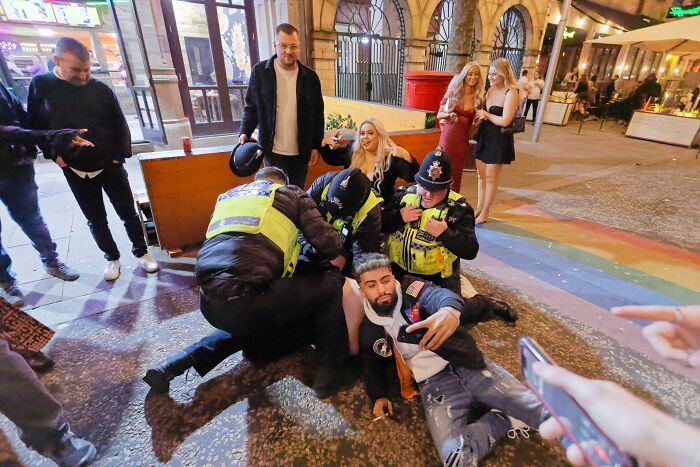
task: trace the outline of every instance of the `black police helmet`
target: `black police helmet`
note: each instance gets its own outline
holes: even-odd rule
[[[415,177],[416,182],[422,187],[429,191],[439,191],[450,188],[453,181],[451,174],[451,164],[447,154],[438,146],[435,150],[426,155],[421,164],[419,171]]]
[[[229,162],[229,167],[234,174],[240,177],[247,177],[253,175],[260,167],[263,161],[263,150],[261,146],[255,142],[249,141],[244,143],[240,143],[235,146],[231,154]]]
[[[335,218],[353,217],[365,202],[369,196],[372,185],[371,181],[367,177],[359,168],[349,168],[341,171],[337,173],[331,182],[327,192],[325,205],[330,213]]]

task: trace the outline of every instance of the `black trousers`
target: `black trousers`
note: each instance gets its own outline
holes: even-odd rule
[[[273,154],[264,156],[265,166],[272,166],[280,168],[286,172],[291,185],[295,185],[305,190],[306,181],[308,170],[308,161],[299,156],[292,156]]]
[[[460,274],[461,270],[459,258],[454,261],[452,267],[454,272],[449,277],[443,278],[440,273],[432,275],[422,275],[410,273],[404,270],[395,263],[392,263],[392,272],[395,277],[400,280],[405,275],[411,275],[431,282],[438,286],[448,289],[461,297],[461,291]]]
[[[526,102],[525,110],[523,116],[525,116],[526,117],[528,112],[531,105],[533,106],[533,114],[532,121],[535,121],[537,117],[537,112],[539,101],[539,99],[527,99]]]
[[[318,354],[317,362],[321,365],[336,365],[349,356],[349,346],[346,322],[342,304],[342,287],[345,279],[337,270],[321,269],[312,264],[300,262],[293,277],[276,279],[263,292],[229,300],[208,297],[205,291],[200,291],[200,308],[206,320],[219,330],[185,349],[201,377],[238,350],[251,351],[255,356],[276,357],[301,345],[314,343]]]
[[[121,164],[110,164],[100,174],[93,178],[82,178],[67,167],[63,168],[64,175],[86,219],[92,235],[98,246],[104,253],[104,257],[109,261],[118,260],[121,255],[109,229],[102,191],[104,191],[124,224],[129,238],[132,243],[132,252],[137,258],[147,253],[147,248],[142,228],[135,207],[131,188],[128,179],[128,174]]]

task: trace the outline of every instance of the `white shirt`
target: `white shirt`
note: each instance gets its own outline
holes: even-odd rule
[[[525,76],[521,76],[519,80],[517,82],[517,86],[519,90],[520,100],[525,99],[527,95],[527,90],[528,84],[529,82],[527,77]]]
[[[297,95],[296,88],[298,72],[298,67],[290,71],[282,68],[275,58],[274,63],[276,79],[276,110],[275,131],[273,145],[273,152],[277,154],[294,156],[299,154],[298,142],[297,107]]]
[[[402,325],[408,324],[402,315],[401,310],[403,305],[402,300],[403,295],[400,283],[396,280],[396,289],[399,299],[390,317],[382,317],[377,314],[366,299],[364,301],[364,308],[366,316],[372,323],[383,327],[385,331],[392,337],[401,356],[407,366],[411,369],[414,379],[419,382],[431,377],[443,370],[449,363],[437,354],[429,350],[422,349],[416,344],[410,344],[397,341],[396,338]]]
[[[544,87],[544,81],[541,79],[536,79],[529,82],[530,90],[527,97],[529,99],[540,99],[542,90]]]

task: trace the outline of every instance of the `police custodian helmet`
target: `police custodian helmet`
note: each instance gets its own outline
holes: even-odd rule
[[[235,146],[231,154],[229,162],[229,167],[234,174],[240,177],[247,177],[253,175],[259,168],[263,161],[263,150],[260,145],[253,141],[249,141],[244,143],[240,143]]]
[[[372,184],[366,175],[358,168],[352,168],[340,171],[333,179],[330,184],[328,190],[325,205],[331,215],[335,218],[353,217],[363,205],[369,196]]]
[[[422,187],[429,191],[440,191],[445,189],[449,189],[453,181],[451,174],[451,164],[447,155],[443,152],[441,147],[438,146],[435,150],[426,155],[421,164],[419,171],[415,177],[416,182]]]

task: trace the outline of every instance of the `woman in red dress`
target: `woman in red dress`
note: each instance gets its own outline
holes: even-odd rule
[[[465,167],[474,169],[474,159],[470,152],[469,143],[472,124],[475,114],[475,109],[479,107],[483,101],[483,83],[481,70],[478,64],[473,61],[464,66],[461,72],[453,77],[442,100],[437,115],[441,128],[441,133],[439,145],[450,158],[454,183],[452,187],[452,191],[459,192],[461,185],[462,173]]]

